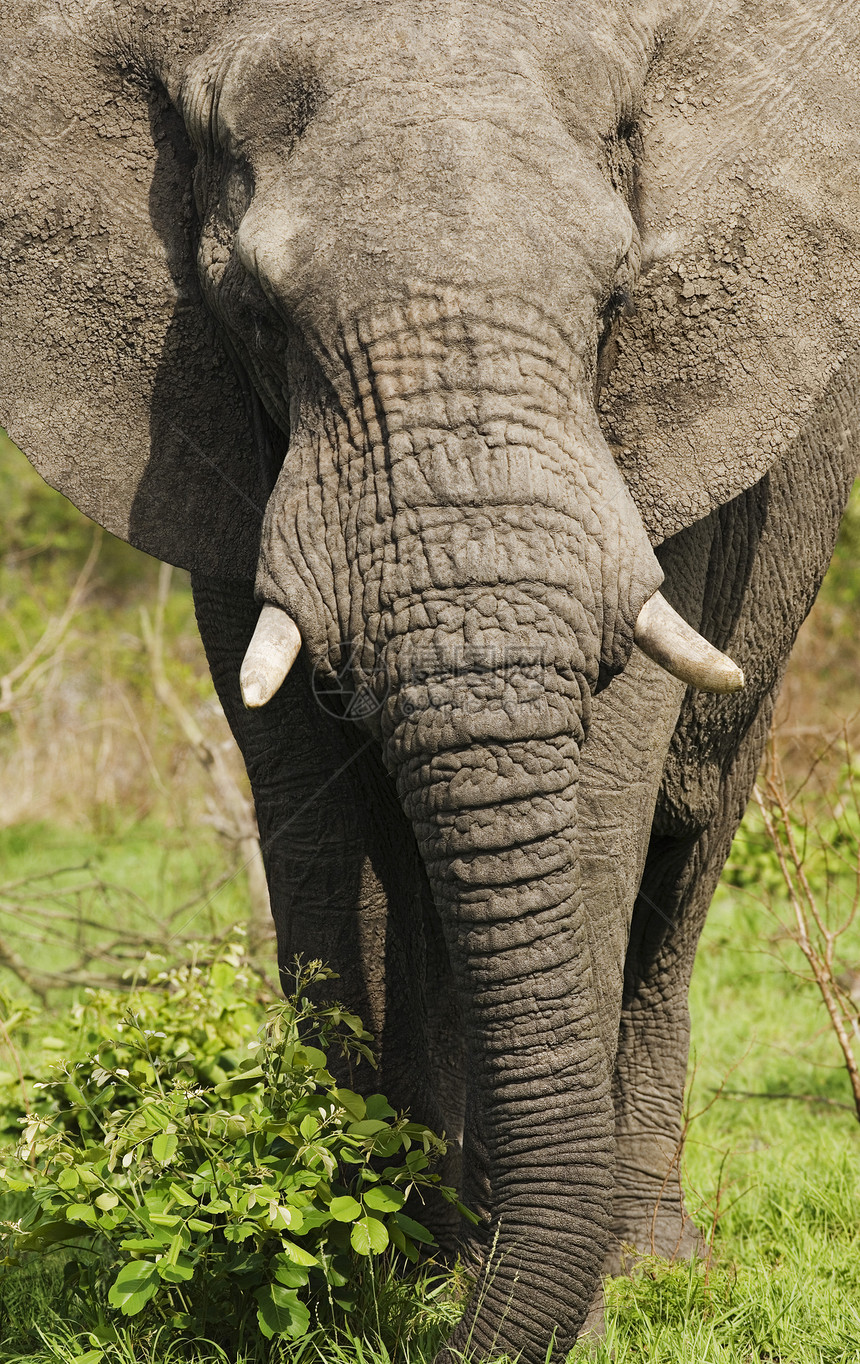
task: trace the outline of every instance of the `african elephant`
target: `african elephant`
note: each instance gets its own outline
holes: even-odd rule
[[[689,1254],[697,1240],[667,1170],[677,1150],[688,1038],[687,987],[701,922],[750,791],[789,648],[823,577],[857,461],[860,430],[860,5],[854,0],[647,0],[6,0],[0,18],[3,60],[0,142],[0,419],[47,479],[108,530],[191,572],[199,623],[219,695],[244,755],[257,804],[282,964],[298,951],[327,959],[380,1040],[382,1085],[394,1101],[455,1137],[465,1198],[482,1219],[466,1248],[478,1260],[497,1244],[489,1283],[452,1341],[543,1362],[552,1332],[561,1353],[575,1338],[623,1244]]]

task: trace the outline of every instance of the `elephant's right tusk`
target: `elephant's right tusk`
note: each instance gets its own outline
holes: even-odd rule
[[[660,592],[655,592],[641,609],[634,631],[635,642],[645,654],[676,678],[703,691],[729,693],[742,689],[745,684],[743,671],[729,658],[700,636],[669,604]]]
[[[245,708],[259,708],[268,703],[280,688],[294,663],[302,644],[300,632],[294,621],[279,607],[267,603],[263,608],[240,670],[240,687]]]

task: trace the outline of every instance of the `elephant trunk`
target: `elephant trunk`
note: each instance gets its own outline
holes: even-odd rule
[[[601,1043],[578,869],[576,781],[583,731],[576,699],[566,706],[540,707],[536,699],[523,707],[545,710],[527,721],[541,737],[489,737],[455,749],[406,757],[395,769],[400,798],[413,823],[447,937],[448,950],[464,1011],[472,1091],[468,1094],[464,1168],[472,1175],[463,1197],[485,1219],[479,1233],[485,1257],[481,1286],[451,1348],[476,1347],[476,1358],[492,1357],[499,1324],[529,1362],[546,1358],[546,1320],[557,1322],[559,1342],[570,1343],[586,1314],[603,1258],[607,1236],[613,1156],[609,1060]],[[479,689],[460,694],[459,704],[487,705]],[[480,712],[484,734],[492,729],[493,706]],[[412,748],[403,734],[392,736],[391,747]],[[566,710],[566,728],[545,722],[554,709],[557,722]],[[416,711],[402,726],[421,725]]]

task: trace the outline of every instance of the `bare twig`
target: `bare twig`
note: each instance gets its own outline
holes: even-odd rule
[[[860,1063],[855,1049],[858,1039],[855,1003],[838,981],[836,955],[838,941],[851,925],[857,913],[858,899],[857,879],[860,874],[860,850],[855,847],[855,887],[851,905],[846,916],[833,928],[819,897],[812,888],[806,869],[806,848],[798,843],[795,831],[798,827],[806,840],[809,832],[808,822],[799,820],[787,792],[776,750],[773,745],[768,766],[753,793],[777,859],[793,916],[793,923],[783,926],[806,960],[827,1012],[832,1030],[840,1048],[851,1088],[856,1114],[860,1121]],[[824,892],[826,905],[828,890]]]
[[[88,556],[80,571],[61,615],[51,618],[41,636],[16,665],[0,678],[0,713],[6,713],[19,706],[31,696],[39,679],[55,662],[71,623],[85,601],[102,543],[102,530],[96,527]]]
[[[172,572],[170,565],[162,564],[160,571],[156,610],[153,620],[145,609],[141,609],[141,625],[156,695],[178,724],[197,760],[210,776],[218,808],[209,820],[219,833],[236,846],[240,861],[246,872],[251,906],[248,930],[252,953],[272,938],[273,931],[268,890],[253,802],[240,788],[228,767],[223,749],[209,740],[168,679],[164,663],[164,618]]]
[[[721,1091],[723,1097],[740,1101],[746,1099],[766,1100],[795,1101],[838,1108],[854,1113],[855,1106],[826,1096],[792,1093],[794,1092],[766,1092],[742,1090],[725,1090]]]

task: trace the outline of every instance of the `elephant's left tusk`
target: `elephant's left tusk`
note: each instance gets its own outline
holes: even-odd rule
[[[655,592],[641,609],[634,631],[635,642],[644,653],[673,676],[689,685],[705,691],[721,693],[735,692],[745,687],[744,673],[733,661],[698,634],[669,604],[660,592]]]
[[[279,607],[267,603],[262,610],[240,671],[240,687],[245,708],[258,708],[267,704],[280,688],[294,663],[302,644],[300,632],[294,621]]]

